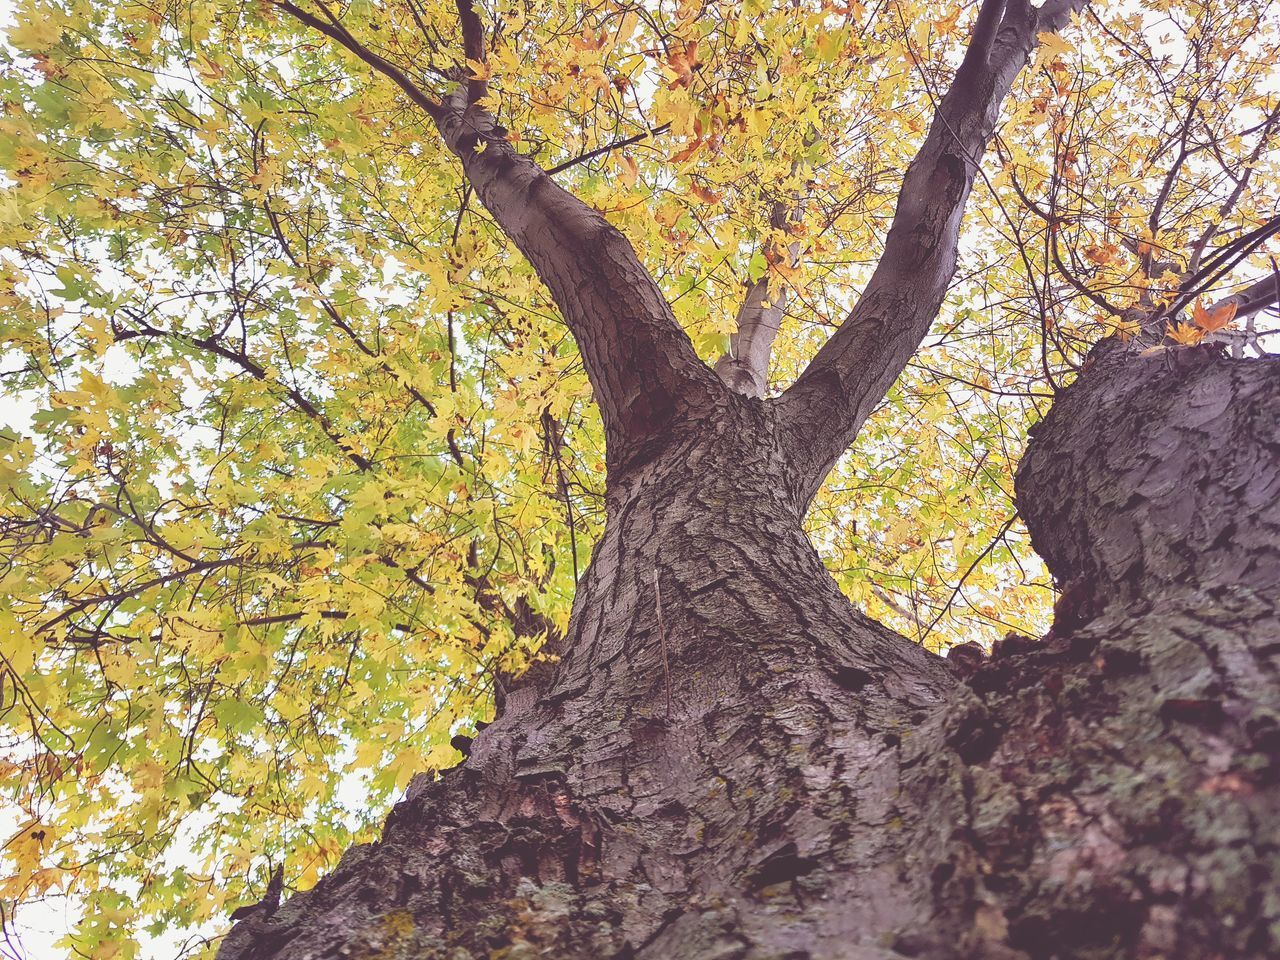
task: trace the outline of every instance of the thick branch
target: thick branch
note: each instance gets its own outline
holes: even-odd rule
[[[482,65],[486,62],[486,52],[482,22],[476,13],[472,0],[457,0],[456,4],[463,35],[465,57],[469,60]],[[481,78],[469,79],[467,86],[469,103],[475,103],[484,98],[488,93],[487,81]]]
[[[563,189],[533,160],[516,152],[492,116],[476,102],[486,91],[484,85],[471,80],[439,103],[425,94],[402,70],[361,44],[334,18],[325,21],[284,0],[273,0],[277,7],[335,41],[394,82],[433,119],[448,148],[461,160],[465,175],[499,226],[526,256],[549,289],[581,351],[605,425],[610,477],[657,441],[680,413],[703,407],[723,386],[700,360],[655,283],[624,236],[599,213]],[[481,24],[469,0],[458,0],[466,55],[479,63],[484,54]]]
[[[1280,302],[1280,273],[1273,273],[1254,282],[1238,292],[1215,303],[1211,309],[1215,310],[1230,304],[1236,304],[1235,318],[1242,319],[1248,317]]]
[[[579,346],[606,426],[611,470],[620,467],[663,436],[674,417],[702,406],[721,388],[713,373],[701,362],[650,274],[645,270],[627,239],[599,213],[562,188],[533,160],[516,152],[492,118],[456,93],[445,104],[437,125],[449,149],[457,155],[477,195],[502,229],[524,253],[550,291]]]
[[[1038,33],[1062,27],[1088,0],[1064,0],[1033,9],[1025,0],[985,0],[979,13],[973,43],[950,88],[937,107],[926,139],[907,171],[882,256],[855,309],[779,402],[792,426],[796,462],[811,496],[918,348],[937,313],[955,269],[960,222],[982,156],[994,132],[1000,107],[1038,42]]]

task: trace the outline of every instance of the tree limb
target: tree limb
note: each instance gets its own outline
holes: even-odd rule
[[[769,368],[773,344],[779,331],[787,302],[788,288],[778,283],[776,290],[771,290],[770,278],[767,272],[757,280],[748,282],[744,298],[737,315],[735,332],[731,335],[729,349],[715,364],[714,370],[730,388],[747,396],[764,397],[767,390]],[[779,201],[773,205],[769,223],[774,230],[785,230],[790,212],[786,203]],[[771,252],[785,257],[794,264],[800,244],[792,242],[785,251],[773,251],[766,245],[766,256]]]
[[[475,11],[473,0],[455,0],[463,36],[464,52],[467,59],[482,65],[486,62],[486,50],[482,23]],[[467,81],[468,100],[471,105],[481,100],[488,94],[487,80],[481,78],[473,78]]]
[[[1234,317],[1238,319],[1244,319],[1280,302],[1280,272],[1275,272],[1251,283],[1241,290],[1214,303],[1209,309],[1213,311],[1232,304],[1236,306]]]
[[[645,270],[627,239],[598,212],[556,184],[540,165],[515,150],[492,115],[475,102],[476,86],[468,82],[439,102],[430,98],[393,64],[369,50],[339,24],[321,20],[285,0],[272,0],[279,8],[331,38],[395,83],[432,118],[448,149],[458,157],[469,183],[501,229],[522,251],[552,295],[580,349],[605,425],[610,478],[663,437],[670,423],[683,413],[702,407],[724,387],[702,362],[650,274]],[[468,0],[458,0],[468,58],[484,49],[479,22]]]
[[[1190,272],[1195,273],[1200,269],[1201,259],[1208,244],[1221,228],[1221,224],[1234,210],[1249,182],[1257,163],[1267,146],[1280,118],[1280,103],[1264,119],[1258,141],[1246,159],[1241,173],[1231,194],[1219,207],[1215,218],[1206,228],[1194,245],[1188,268]]]
[[[378,72],[395,82],[414,103],[434,118],[440,110],[440,104],[426,93],[398,67],[359,42],[329,13],[329,20],[323,20],[301,9],[287,0],[270,0],[274,5],[301,23],[327,36]],[[328,15],[328,10],[321,3],[321,7]]]
[[[810,497],[916,351],[936,315],[955,270],[960,222],[982,155],[992,137],[1002,103],[1037,44],[1039,33],[1061,28],[1089,0],[1053,0],[1036,9],[1025,0],[984,0],[975,27],[973,42],[946,95],[938,105],[924,143],[907,170],[882,255],[856,307],[779,402],[792,439],[792,451],[806,494]]]
[[[552,295],[579,346],[605,425],[610,470],[620,467],[665,435],[667,426],[683,412],[703,407],[721,388],[713,373],[703,364],[650,274],[641,264],[629,242],[605,217],[558,185],[536,162],[516,151],[490,116],[454,95],[447,100],[437,125],[449,149],[458,157],[475,192],[502,229],[526,256]]]
[[[670,129],[671,123],[667,122],[628,137],[617,140],[611,142],[584,152],[551,168],[547,169],[547,173],[552,176],[615,150],[638,143],[646,139],[666,132]]]

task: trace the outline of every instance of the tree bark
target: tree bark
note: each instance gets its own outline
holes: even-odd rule
[[[222,960],[565,958],[1048,960],[1055,958],[1260,958],[1280,954],[1280,632],[1275,621],[1280,562],[1280,361],[1227,359],[1216,346],[1151,353],[1108,340],[1035,432],[1017,481],[1019,509],[1064,593],[1046,638],[1007,637],[994,653],[945,662],[857,613],[840,592],[802,532],[810,497],[925,336],[953,273],[962,210],[1003,99],[1042,31],[1058,29],[1085,0],[983,0],[968,52],[905,179],[884,254],[857,306],[789,391],[773,401],[730,387],[701,363],[624,237],[512,147],[482,108],[476,80],[439,103],[341,29],[278,0],[276,4],[380,69],[431,115],[485,206],[538,270],[579,343],[609,437],[608,518],[553,664],[531,672],[455,770],[415,780],[375,844],[351,849],[330,877],[279,907],[265,903],[226,937]],[[478,25],[461,2],[467,50],[483,51]]]
[[[497,721],[478,735],[468,760],[436,779],[418,778],[374,845],[354,848],[317,888],[239,923],[223,943],[222,960],[377,958],[898,958],[1267,957],[1280,953],[1280,678],[1276,600],[1280,571],[1280,361],[1228,359],[1212,346],[1145,355],[1108,341],[1034,434],[1016,486],[1035,545],[1066,589],[1045,639],[1008,638],[990,659],[945,662],[858,614],[840,593],[801,530],[811,480],[804,462],[786,453],[784,405],[724,390],[696,414],[673,421],[664,441],[610,480],[607,527],[581,588],[558,662],[509,696]]]

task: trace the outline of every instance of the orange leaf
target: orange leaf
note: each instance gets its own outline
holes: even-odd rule
[[[1119,249],[1115,244],[1106,243],[1098,245],[1091,245],[1084,248],[1083,253],[1085,257],[1096,264],[1103,265],[1113,262],[1118,259]]]
[[[638,179],[638,166],[635,160],[629,156],[623,155],[619,158],[622,169],[622,180],[625,186],[629,188],[634,187]]]
[[[695,40],[687,43],[683,52],[674,52],[669,56],[668,63],[671,69],[675,72],[676,76],[669,84],[673,87],[688,87],[693,83],[694,73],[700,66],[697,50],[699,43]]]
[[[1224,328],[1230,324],[1236,313],[1238,305],[1235,301],[1230,302],[1211,311],[1204,307],[1198,299],[1193,308],[1193,318],[1194,324],[1206,333],[1211,333]]]
[[[703,142],[701,139],[694,139],[685,149],[671,156],[669,160],[673,163],[682,163],[690,159],[695,152],[700,148]]]
[[[703,203],[710,204],[718,202],[721,198],[720,195],[709,189],[698,185],[692,185],[689,190],[690,194]]]

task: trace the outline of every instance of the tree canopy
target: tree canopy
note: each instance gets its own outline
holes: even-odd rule
[[[531,266],[483,209],[420,102],[467,83],[516,147],[626,234],[704,361],[731,367],[766,327],[767,395],[791,383],[849,311],[879,258],[901,181],[973,32],[974,5],[955,2],[496,2],[259,0],[200,4],[21,0],[3,41],[0,220],[0,784],[16,815],[0,889],[9,904],[71,894],[84,914],[67,947],[88,958],[135,957],[148,937],[188,929],[195,954],[282,861],[290,890],[312,886],[417,773],[455,763],[454,737],[489,717],[493,700],[563,626],[604,517],[605,435],[576,344]],[[1167,347],[1231,335],[1234,350],[1257,346],[1255,327],[1229,334],[1235,310],[1274,268],[1259,243],[1279,229],[1280,18],[1272,2],[1096,3],[1042,43],[1018,80],[972,200],[942,318],[812,504],[809,533],[843,588],[862,609],[930,647],[1045,629],[1053,591],[1013,512],[1012,475],[1027,431],[1101,335],[1136,333],[1135,307],[1165,323]],[[463,34],[472,15],[488,40],[475,50]]]

